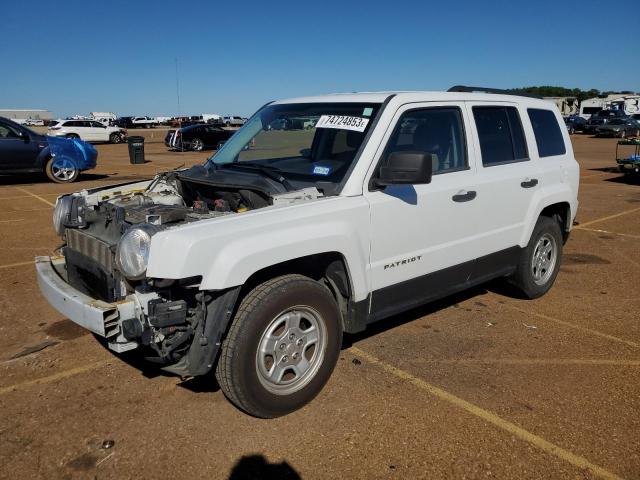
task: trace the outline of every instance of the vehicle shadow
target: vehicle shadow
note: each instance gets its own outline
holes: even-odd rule
[[[485,294],[490,290],[488,284],[469,289],[436,301],[415,308],[368,325],[365,331],[354,334],[344,334],[342,349],[349,348],[358,342],[369,338],[437,312],[456,305],[461,302],[468,300],[477,296]]]
[[[342,348],[347,349],[357,342],[374,336],[402,325],[406,324],[450,307],[455,306],[460,303],[478,296],[487,294],[489,292],[514,299],[523,300],[527,300],[523,293],[503,279],[496,279],[485,284],[471,288],[436,301],[415,308],[369,325],[365,331],[354,334],[345,334]],[[503,303],[501,300],[497,303]]]
[[[600,167],[598,168],[590,168],[589,171],[596,171],[608,173],[618,173],[619,175],[615,177],[603,179],[608,182],[624,184],[631,185],[640,185],[640,175],[631,173],[629,174],[625,174],[621,173],[617,167]]]
[[[604,181],[615,183],[630,185],[640,185],[640,174],[626,174],[616,177],[607,179]]]
[[[161,364],[149,360],[152,352],[138,349],[118,354],[109,349],[106,339],[94,334],[93,336],[103,348],[112,355],[141,373],[145,378],[154,379],[159,377],[180,378],[175,375],[164,371]],[[177,386],[184,388],[195,393],[211,393],[219,391],[220,388],[215,377],[215,372],[212,371],[205,375],[183,379]]]
[[[286,461],[279,463],[269,463],[267,459],[262,455],[257,454],[253,455],[243,456],[233,467],[229,475],[228,480],[300,480],[301,476]]]

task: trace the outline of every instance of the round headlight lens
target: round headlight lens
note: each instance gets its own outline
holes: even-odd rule
[[[63,236],[65,231],[65,223],[68,219],[72,204],[72,196],[64,196],[59,198],[58,197],[53,213],[53,225],[56,232],[59,236]]]
[[[151,242],[151,237],[157,232],[157,228],[148,224],[133,227],[126,231],[119,242],[116,251],[116,259],[119,269],[128,279],[135,280],[143,278],[147,267]]]

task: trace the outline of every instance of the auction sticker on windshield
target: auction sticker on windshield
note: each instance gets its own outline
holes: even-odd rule
[[[316,128],[328,128],[349,130],[363,132],[368,124],[369,119],[360,117],[337,115],[322,115],[319,119],[316,125]]]

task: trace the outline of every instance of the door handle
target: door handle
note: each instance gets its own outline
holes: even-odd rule
[[[522,182],[521,183],[521,187],[524,188],[530,188],[534,187],[538,184],[538,180],[534,178],[532,179],[528,179]]]
[[[462,191],[452,196],[452,200],[455,202],[465,202],[470,201],[476,198],[477,192],[475,191]]]

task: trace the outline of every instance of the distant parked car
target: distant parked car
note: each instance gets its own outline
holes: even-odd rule
[[[622,138],[629,136],[640,136],[640,121],[628,118],[615,118],[610,120],[605,124],[597,128],[596,133],[597,136],[614,136]]]
[[[588,121],[582,117],[578,115],[571,115],[564,119],[566,125],[569,133],[572,134],[578,131],[583,131],[584,126]]]
[[[57,183],[70,183],[77,179],[80,171],[95,168],[98,154],[96,150],[92,145],[77,139],[56,138],[39,134],[6,118],[0,117],[0,173],[45,173],[53,181]]]
[[[132,117],[131,122],[133,128],[151,128],[159,125],[159,121],[154,118],[144,116],[140,117]]]
[[[28,126],[44,126],[44,121],[39,119],[27,119],[23,124],[23,125]]]
[[[176,130],[169,130],[165,138],[165,145],[170,148],[181,150],[189,150],[200,151],[206,149],[218,149],[220,145],[228,140],[235,132],[223,129],[212,125],[199,124],[181,128]]]
[[[618,118],[625,118],[626,116],[624,112],[619,110],[601,110],[595,114],[590,117],[588,121],[584,124],[583,128],[583,132],[590,134],[595,134],[598,128],[599,127],[608,123],[611,119]]]
[[[305,128],[305,123],[302,119],[294,118],[282,118],[273,120],[267,127],[267,130],[300,130]]]
[[[134,128],[133,119],[135,117],[118,117],[114,122],[113,120],[113,125],[124,129]]]
[[[227,116],[223,117],[223,123],[227,126],[242,126],[247,120],[246,118],[237,116]]]
[[[60,136],[70,138],[78,138],[90,142],[107,142],[116,144],[123,142],[126,138],[126,131],[119,127],[112,127],[93,120],[60,120],[58,123],[48,128],[49,135],[54,136]]]

